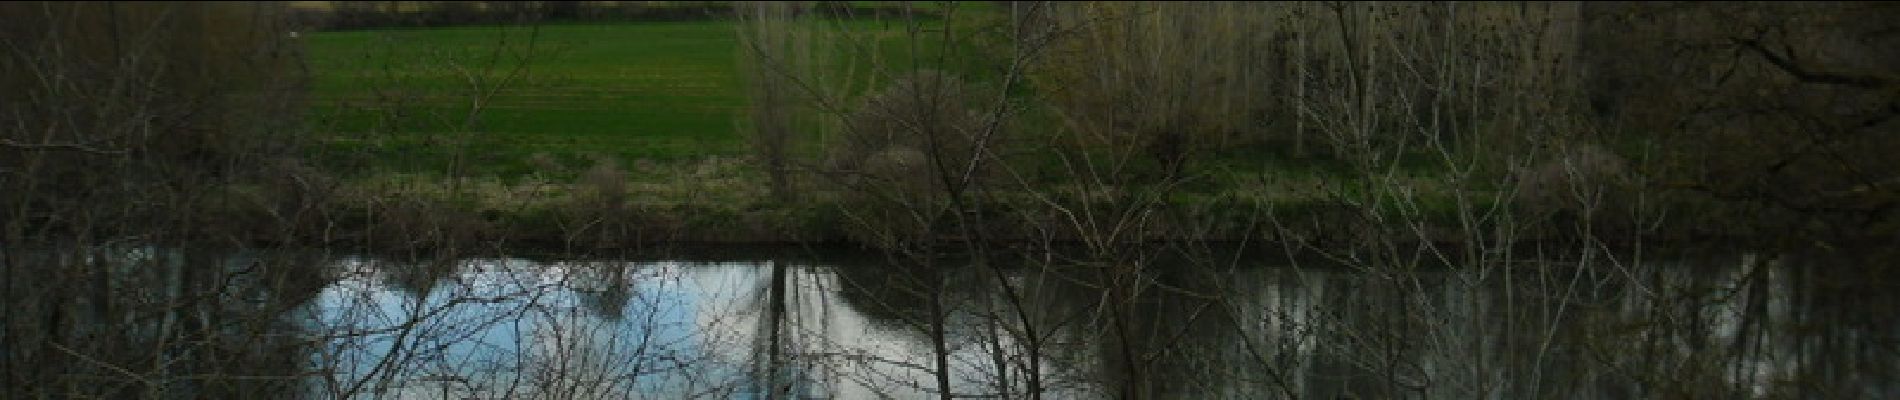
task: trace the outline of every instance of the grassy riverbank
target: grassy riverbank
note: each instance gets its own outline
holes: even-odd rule
[[[694,21],[357,30],[308,34],[305,45],[313,78],[310,123],[317,143],[309,158],[340,183],[332,209],[360,240],[389,244],[497,240],[543,247],[610,247],[662,242],[868,242],[865,223],[890,222],[853,202],[865,194],[834,184],[802,164],[794,174],[797,196],[772,200],[770,177],[752,153],[738,26],[731,20]],[[1444,241],[1547,237],[1587,231],[1635,241],[1638,224],[1657,225],[1663,197],[1596,200],[1590,224],[1568,224],[1578,210],[1561,205],[1571,200],[1561,163],[1591,149],[1538,148],[1504,139],[1481,145],[1505,158],[1547,159],[1545,166],[1517,164],[1514,171],[1474,169],[1477,157],[1422,149],[1379,155],[1381,166],[1356,165],[1327,155],[1318,137],[1294,144],[1282,135],[1264,139],[1225,135],[1235,143],[1206,144],[1192,152],[1193,168],[1161,186],[1144,186],[1146,178],[1117,176],[1104,183],[1095,168],[1112,167],[1110,174],[1155,175],[1160,169],[1146,155],[1114,155],[1116,165],[1075,166],[1072,153],[1041,147],[1040,159],[1021,160],[1018,170],[978,201],[994,202],[989,239],[1007,240],[1046,237],[1142,220],[1143,231],[1121,239],[1308,240],[1349,243],[1374,231]],[[1687,238],[1753,234],[1724,226],[1734,213],[1669,214],[1676,236]],[[1011,129],[1042,131],[1061,129],[1047,111],[1028,107]],[[1613,160],[1594,166],[1627,178],[1642,178],[1644,167]],[[809,161],[827,145],[807,140],[795,150]],[[1062,146],[1060,138],[1030,134],[1030,146]],[[854,30],[898,29],[873,21],[855,21]],[[872,57],[892,63],[905,57]]]
[[[802,195],[789,202],[770,201],[768,176],[749,157],[748,139],[741,130],[746,99],[740,76],[735,21],[708,21],[370,30],[314,33],[306,41],[313,74],[313,123],[320,135],[314,159],[341,179],[335,209],[352,237],[391,246],[437,241],[499,240],[539,247],[600,247],[671,241],[706,242],[849,242],[866,240],[854,227],[867,221],[845,202],[849,194],[807,175]],[[1167,189],[1121,186],[1065,191],[1062,178],[1047,182],[1048,190],[991,195],[999,211],[991,239],[1026,240],[1052,234],[1074,240],[1072,231],[1103,216],[1058,216],[1066,207],[1085,205],[1108,215],[1137,203],[1160,219],[1132,238],[1229,240],[1284,239],[1348,241],[1370,227],[1342,199],[1357,196],[1366,181],[1348,176],[1344,163],[1292,153],[1285,146],[1257,145],[1222,147],[1202,156],[1198,173]],[[1444,182],[1426,168],[1411,166],[1393,182],[1420,196],[1415,202],[1379,206],[1416,215],[1442,227],[1457,226],[1459,206]],[[1491,193],[1467,193],[1467,202],[1495,203]],[[1030,164],[1057,165],[1056,159]]]

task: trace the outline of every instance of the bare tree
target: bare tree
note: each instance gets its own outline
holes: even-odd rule
[[[261,329],[226,329],[235,326],[263,327],[251,314],[225,316],[226,311],[257,310],[223,301],[234,294],[219,285],[247,272],[275,280],[298,276],[292,269],[260,271],[263,260],[229,269],[191,265],[203,261],[194,251],[157,251],[148,245],[174,249],[293,242],[304,235],[301,227],[320,218],[321,200],[329,189],[320,176],[297,161],[300,140],[293,134],[302,105],[301,52],[288,35],[280,4],[156,4],[21,2],[0,6],[6,22],[0,30],[0,83],[6,93],[0,105],[0,203],[7,209],[3,231],[7,316],[4,322],[5,348],[0,364],[9,396],[163,396],[197,386],[205,396],[225,390],[283,392],[291,373],[267,352],[222,348],[215,345],[266,333]],[[258,380],[244,384],[221,362],[257,365]],[[145,328],[120,331],[100,329],[116,321],[135,321]],[[297,345],[269,340],[280,351]],[[194,351],[182,350],[196,344],[211,344]]]

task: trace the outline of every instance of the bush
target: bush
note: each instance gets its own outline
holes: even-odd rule
[[[936,71],[920,71],[897,81],[883,91],[868,96],[862,106],[846,117],[846,127],[839,142],[832,146],[828,162],[831,171],[861,178],[860,183],[877,183],[904,188],[908,191],[942,190],[943,173],[960,174],[970,166],[974,147],[985,129],[986,120],[981,115],[980,95],[958,79]]]
[[[897,81],[882,91],[869,95],[861,106],[846,117],[842,138],[829,149],[826,169],[850,190],[845,201],[855,210],[865,213],[865,221],[896,225],[881,226],[874,229],[919,233],[927,231],[928,227],[914,225],[920,217],[909,212],[932,209],[960,188],[946,185],[975,184],[994,169],[980,165],[970,182],[962,182],[963,174],[971,168],[975,147],[987,128],[982,99],[991,98],[960,80],[938,71],[918,71]],[[995,134],[984,145],[993,150],[1003,148],[1001,134]]]

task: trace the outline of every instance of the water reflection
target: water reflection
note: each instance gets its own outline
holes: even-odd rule
[[[10,399],[63,395],[122,398],[292,397],[386,399],[483,398],[926,398],[938,395],[939,350],[954,395],[1000,398],[1656,398],[1879,398],[1900,396],[1894,365],[1900,359],[1895,284],[1864,260],[1806,256],[1732,256],[1625,264],[1564,261],[1399,271],[1288,263],[1234,267],[1016,265],[925,269],[876,257],[762,257],[757,262],[464,260],[403,262],[326,254],[147,250],[9,252],[5,341],[0,341]]]
[[[872,263],[731,262],[535,263],[516,260],[469,260],[424,296],[412,296],[373,277],[401,267],[353,260],[344,264],[360,271],[319,295],[317,325],[345,331],[328,353],[340,357],[342,381],[363,381],[365,390],[324,392],[405,397],[609,398],[638,393],[660,397],[932,397],[936,389],[931,299],[944,302],[944,342],[954,394],[1026,398],[1032,375],[1043,397],[1290,398],[1353,396],[1448,398],[1623,398],[1715,393],[1743,397],[1885,397],[1900,391],[1884,379],[1893,359],[1894,320],[1854,315],[1892,312],[1891,301],[1860,310],[1827,301],[1814,281],[1821,270],[1753,256],[1717,262],[1595,269],[1558,263],[1544,270],[1452,269],[1395,277],[1348,269],[1250,268],[1148,270],[1146,292],[1127,300],[1107,297],[1100,274],[1086,270],[955,268],[931,275]],[[997,273],[1016,291],[1002,292]]]
[[[283,397],[298,395],[309,371],[306,364],[312,349],[300,328],[278,317],[311,301],[327,282],[321,271],[326,257],[316,252],[242,252],[140,247],[67,247],[63,248],[10,248],[0,252],[0,267],[4,267],[0,296],[5,310],[0,322],[0,398],[222,398],[248,396]]]

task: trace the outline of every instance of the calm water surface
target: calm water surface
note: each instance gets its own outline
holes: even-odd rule
[[[1641,260],[1595,257],[1408,267],[1384,261],[1296,262],[1269,255],[1203,257],[1200,261],[1082,262],[1054,257],[983,266],[952,260],[892,260],[877,254],[748,254],[735,250],[662,259],[574,261],[491,258],[412,261],[312,252],[183,251],[135,248],[3,252],[5,314],[0,314],[0,398],[602,399],[653,398],[933,398],[942,391],[937,371],[947,370],[948,391],[960,398],[1322,398],[1527,399],[1728,398],[1900,398],[1900,291],[1887,265],[1858,256],[1733,254]]]
[[[1149,267],[1137,276],[1106,268],[948,268],[925,274],[878,261],[761,260],[757,261],[544,262],[513,259],[478,259],[420,265],[363,258],[334,259],[328,266],[336,280],[288,316],[325,344],[310,351],[312,368],[326,373],[308,385],[318,398],[763,398],[773,392],[806,398],[926,398],[937,392],[932,298],[940,298],[952,391],[960,396],[1022,398],[1033,384],[1048,398],[1332,398],[1339,396],[1426,398],[1640,398],[1673,396],[1878,398],[1900,396],[1894,378],[1896,325],[1891,294],[1843,287],[1824,263],[1806,259],[1734,256],[1626,266],[1554,262],[1515,268],[1451,268],[1403,274],[1341,267],[1298,267],[1284,263],[1219,267]]]

